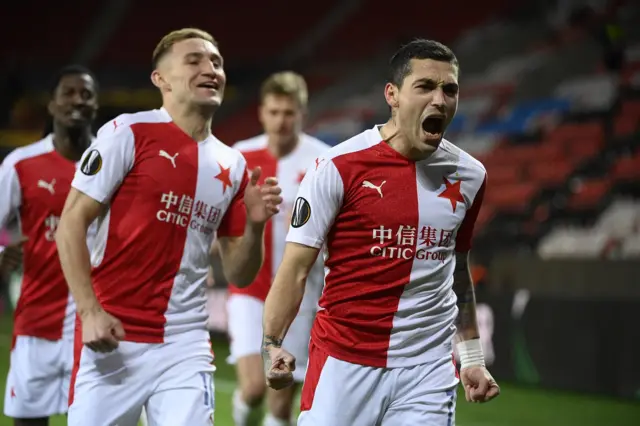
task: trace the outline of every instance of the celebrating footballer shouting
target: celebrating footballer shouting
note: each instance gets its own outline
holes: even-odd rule
[[[249,177],[243,155],[211,136],[211,119],[222,101],[226,81],[222,57],[212,36],[199,29],[185,29],[172,32],[160,41],[153,54],[152,82],[160,90],[163,100],[162,109],[122,115],[100,128],[95,144],[84,155],[65,206],[56,238],[63,271],[77,305],[76,342],[68,424],[72,426],[135,426],[143,406],[152,426],[199,426],[212,425],[214,402],[212,354],[206,329],[205,290],[213,236],[217,232],[224,273],[229,280],[240,286],[251,284],[262,264],[263,232],[266,221],[279,210],[281,199],[276,178],[268,178],[259,186],[260,169],[254,169]],[[98,234],[91,254],[84,243],[87,226],[97,218]]]
[[[275,389],[290,386],[296,360],[281,344],[303,298],[306,277],[324,245],[325,285],[312,331],[298,426],[454,425],[457,383],[462,380],[467,401],[486,402],[499,395],[499,388],[485,367],[475,316],[475,297],[467,265],[474,225],[485,192],[486,172],[482,164],[442,136],[457,111],[459,63],[451,50],[436,41],[416,40],[400,48],[391,59],[389,79],[383,91],[392,116],[383,126],[376,126],[340,144],[316,160],[304,178],[299,189],[283,259],[265,303],[263,351],[267,381]],[[452,357],[454,340],[461,357],[459,379]]]

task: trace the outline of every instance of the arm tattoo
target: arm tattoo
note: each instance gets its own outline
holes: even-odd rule
[[[459,310],[458,316],[455,323],[458,330],[458,334],[457,339],[462,341],[477,338],[479,337],[476,316],[476,311],[474,287],[469,270],[468,259],[468,253],[456,253],[456,266],[453,275],[453,289],[457,297],[457,303]]]
[[[270,346],[276,347],[278,348],[282,346],[283,339],[281,339],[275,336],[269,335],[265,335],[263,338],[263,348],[266,348]]]

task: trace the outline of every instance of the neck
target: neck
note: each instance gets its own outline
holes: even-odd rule
[[[79,161],[84,151],[88,148],[91,143],[92,139],[91,131],[90,127],[72,128],[67,128],[54,123],[53,138],[53,144],[56,151],[61,155],[69,160],[76,162]]]
[[[190,107],[183,105],[174,104],[165,101],[163,106],[167,111],[173,120],[174,124],[196,141],[203,141],[211,135],[211,128],[213,116],[216,108],[212,106]]]
[[[396,123],[395,117],[393,117],[385,124],[384,124],[380,130],[382,137],[387,144],[393,149],[406,158],[413,161],[418,161],[423,160],[431,156],[434,151],[426,152],[416,149],[406,134],[404,134]]]
[[[292,152],[297,146],[299,142],[299,137],[297,134],[285,143],[281,143],[275,142],[269,137],[268,138],[267,144],[269,152],[276,158],[280,158],[284,157]]]

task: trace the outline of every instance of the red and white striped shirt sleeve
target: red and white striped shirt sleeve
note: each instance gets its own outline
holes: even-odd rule
[[[292,242],[319,249],[323,246],[326,237],[332,225],[342,206],[344,194],[344,186],[342,178],[333,161],[319,157],[308,170],[300,185],[292,210],[291,223],[286,240]]]

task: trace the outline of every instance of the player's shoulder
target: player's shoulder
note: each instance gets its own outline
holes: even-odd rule
[[[458,168],[468,172],[475,178],[482,180],[484,179],[487,172],[483,164],[469,153],[463,149],[457,146],[447,139],[443,139],[440,146],[443,150],[458,159]]]
[[[138,124],[163,124],[170,123],[172,120],[167,111],[162,108],[159,109],[149,110],[132,113],[121,114],[103,125],[98,131],[97,136],[99,138],[113,136],[113,137],[132,135],[132,127]]]
[[[266,134],[262,134],[250,138],[238,141],[233,145],[233,148],[242,152],[250,152],[259,150],[266,149],[267,145],[267,138]]]
[[[330,148],[323,157],[331,162],[341,162],[347,158],[350,162],[362,157],[360,153],[373,147],[381,143],[383,139],[377,126],[372,127]]]
[[[33,143],[17,148],[12,151],[7,155],[2,163],[6,167],[14,167],[20,162],[52,152],[54,148],[53,145],[52,135],[47,135],[46,137]]]

